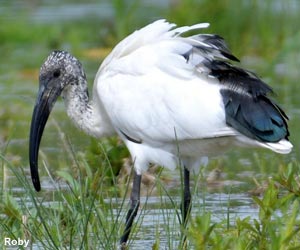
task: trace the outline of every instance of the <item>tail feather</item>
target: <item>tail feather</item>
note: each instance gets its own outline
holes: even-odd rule
[[[283,154],[287,154],[290,153],[293,147],[293,146],[288,140],[284,139],[276,143],[261,143],[261,147],[262,146],[271,150],[277,153]]]

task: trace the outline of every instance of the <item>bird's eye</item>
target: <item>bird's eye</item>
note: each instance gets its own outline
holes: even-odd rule
[[[53,76],[54,78],[58,78],[59,77],[61,73],[59,69],[58,69],[53,72]]]

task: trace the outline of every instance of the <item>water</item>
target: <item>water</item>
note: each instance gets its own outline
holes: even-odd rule
[[[25,21],[23,33],[13,27],[1,33],[5,38],[0,46],[1,58],[0,73],[0,126],[1,130],[0,141],[2,152],[13,165],[26,169],[25,173],[29,176],[28,158],[27,153],[29,123],[37,89],[38,68],[51,49],[55,46],[74,49],[81,57],[91,84],[101,59],[97,60],[82,56],[78,51],[114,43],[117,41],[109,43],[110,33],[101,34],[116,21],[118,10],[113,5],[113,1],[89,1],[83,4],[70,1],[13,1],[7,0],[0,3],[0,22],[16,24],[23,17]],[[298,134],[298,125],[300,121],[299,76],[299,32],[290,33],[286,31],[289,35],[281,48],[274,48],[272,60],[267,61],[268,55],[261,55],[243,55],[242,64],[256,70],[265,76],[279,95],[275,96],[287,111],[290,118],[290,128],[295,149],[290,156],[280,156],[261,150],[254,151],[244,150],[232,152],[221,158],[212,160],[204,172],[207,177],[210,171],[217,167],[222,169],[222,178],[219,187],[207,187],[207,191],[193,197],[194,202],[191,216],[195,217],[205,210],[213,214],[213,222],[219,222],[229,218],[230,223],[234,223],[235,217],[244,218],[249,216],[254,220],[258,215],[258,210],[247,191],[256,187],[253,179],[264,180],[278,171],[278,167],[292,160],[299,160],[298,152],[300,139]],[[90,144],[90,139],[75,129],[65,115],[63,104],[59,101],[54,109],[42,141],[40,158],[50,165],[50,172],[54,174],[56,170],[65,168],[72,165],[74,160],[66,141],[71,143],[74,152],[85,152],[86,146]],[[136,235],[131,249],[151,249],[158,229],[160,235],[161,245],[168,246],[168,240],[164,228],[166,218],[160,207],[162,199],[170,206],[169,197],[152,196],[148,197],[143,196],[141,203],[143,207],[141,211],[143,215],[142,229]],[[137,16],[143,23],[160,17],[175,2],[171,1],[144,1],[136,8]],[[64,24],[77,24],[82,20],[104,25],[92,31],[96,31],[88,36],[96,36],[98,40],[78,40],[78,33],[68,33],[70,26],[65,30],[60,27]],[[0,168],[0,184],[12,189],[16,197],[22,197],[23,191],[11,172],[5,172]],[[26,29],[30,30],[31,25],[50,25],[46,28],[52,27],[51,41],[47,40],[47,30],[43,31],[46,36],[34,37],[28,37]],[[42,187],[50,192],[55,190],[48,179],[46,171],[41,166]],[[280,13],[280,1],[274,1],[274,12]],[[140,25],[132,21],[129,29],[133,30]],[[292,10],[296,11],[298,5],[296,1],[292,1]],[[166,174],[178,180],[178,172]],[[165,213],[174,214],[174,209],[165,209]],[[242,38],[239,47],[244,47]],[[128,1],[128,6],[132,5],[132,1]],[[80,35],[86,35],[82,29]],[[179,204],[179,198],[173,198]],[[119,207],[118,198],[115,207]],[[13,38],[9,39],[9,31]],[[65,33],[69,34],[66,40]],[[176,237],[178,232],[173,232]]]
[[[163,204],[170,204],[169,197],[163,197],[154,197],[144,198],[141,200],[142,208],[142,227],[134,237],[134,239],[130,244],[130,249],[139,250],[142,246],[146,249],[152,249],[152,247],[155,242],[154,236],[158,234],[160,242],[160,249],[176,249],[179,243],[180,233],[179,232],[180,225],[175,215],[175,210],[171,208],[170,209],[164,208],[159,208],[159,204],[161,204],[163,199]],[[204,202],[203,197],[195,196],[193,198],[193,207],[191,217],[201,216],[204,210],[211,212],[213,214],[212,223],[218,223],[222,221],[229,220],[229,223],[234,223],[237,217],[241,219],[248,217],[254,219],[258,219],[258,207],[254,205],[251,197],[244,193],[237,194],[215,193],[208,193],[205,197],[205,208],[203,206]],[[180,199],[176,198],[173,200],[178,204],[180,204]],[[146,208],[142,205],[147,203]],[[232,206],[231,207],[231,203],[236,205]],[[167,241],[171,239],[171,243]]]

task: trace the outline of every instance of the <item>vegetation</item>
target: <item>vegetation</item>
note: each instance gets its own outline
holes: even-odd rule
[[[129,193],[129,182],[122,186],[126,191],[124,196],[120,200],[118,188],[108,188],[105,181],[106,175],[100,172],[106,169],[94,172],[83,158],[77,160],[77,165],[72,174],[68,171],[58,171],[60,181],[56,181],[49,175],[53,186],[53,190],[37,194],[22,169],[12,166],[7,159],[2,158],[2,164],[11,171],[17,179],[17,185],[23,189],[20,191],[4,190],[0,209],[2,218],[0,222],[0,230],[4,236],[14,239],[21,238],[29,239],[31,245],[43,249],[93,249],[96,245],[98,249],[117,249],[119,237],[122,233],[126,210],[128,206],[127,201],[124,197]],[[159,208],[151,206],[146,199],[143,203],[130,243],[134,245],[134,240],[144,236],[139,231],[143,226],[143,221],[149,210],[154,209],[158,210],[161,214],[162,221],[158,221],[152,226],[156,228],[156,236],[149,243],[152,249],[173,249],[182,248],[181,236],[178,232],[187,236],[189,249],[299,249],[300,245],[299,196],[300,192],[299,167],[298,163],[290,163],[286,168],[282,168],[269,182],[261,196],[253,196],[253,205],[259,209],[257,219],[247,215],[245,218],[237,217],[233,220],[229,216],[231,205],[229,200],[224,218],[217,222],[211,218],[215,215],[203,207],[192,217],[188,229],[179,228],[178,220],[180,203],[177,198],[181,190],[173,194],[168,191],[167,185],[158,178],[155,184],[160,190],[160,201]],[[197,204],[198,190],[194,190],[194,199]],[[0,244],[4,245],[4,238],[1,238]],[[160,231],[166,232],[161,235]]]
[[[127,150],[118,138],[105,139],[100,142],[77,132],[65,115],[62,104],[56,105],[42,140],[40,156],[40,166],[43,190],[39,194],[33,190],[28,171],[28,133],[34,100],[37,90],[38,69],[49,52],[54,49],[67,49],[81,59],[87,72],[88,80],[92,84],[94,76],[101,61],[118,41],[134,30],[158,18],[165,18],[180,25],[187,25],[199,22],[211,22],[211,27],[206,31],[224,36],[235,55],[241,58],[241,63],[261,75],[280,94],[276,97],[289,115],[291,138],[296,150],[291,155],[279,156],[264,150],[239,150],[213,160],[193,178],[193,209],[188,229],[182,229],[178,223],[181,191],[179,172],[172,173],[156,167],[146,191],[153,196],[145,196],[129,244],[130,249],[135,249],[135,242],[142,240],[146,249],[183,249],[183,234],[188,238],[188,249],[300,249],[299,218],[300,173],[298,152],[299,138],[297,126],[299,122],[299,87],[296,81],[299,77],[299,31],[295,23],[299,23],[300,5],[295,1],[248,1],[230,0],[226,1],[194,0],[171,1],[167,4],[156,5],[136,0],[128,1],[107,1],[112,11],[111,16],[102,19],[96,15],[87,15],[83,18],[58,19],[49,21],[33,20],[32,13],[40,7],[35,1],[28,1],[24,10],[5,0],[1,11],[0,40],[1,65],[0,70],[0,86],[2,94],[0,98],[0,185],[0,235],[14,239],[25,238],[30,240],[31,249],[95,249],[117,249],[119,238],[122,232],[128,205],[127,197],[130,192],[130,172],[132,168]],[[254,215],[244,215],[233,210],[239,206],[238,201],[230,198],[233,194],[241,194],[251,200],[248,205],[256,209]],[[221,201],[213,203],[224,210],[218,217],[208,205],[209,195],[218,194],[227,196],[225,204]],[[217,169],[223,173],[212,186],[206,178],[208,173]],[[247,192],[255,187],[257,191],[253,197]],[[0,236],[0,246],[4,246],[4,238]],[[127,166],[127,172],[120,170]],[[68,5],[72,1],[62,1]],[[88,3],[99,3],[92,0]]]

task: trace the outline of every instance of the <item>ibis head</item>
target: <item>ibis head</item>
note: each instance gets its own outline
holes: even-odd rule
[[[36,102],[34,108],[31,123],[29,146],[29,158],[32,181],[34,186],[37,191],[41,189],[38,170],[38,155],[39,147],[43,132],[50,113],[57,99],[69,86],[78,84],[80,78],[85,78],[85,74],[82,70],[82,66],[78,60],[67,52],[61,51],[53,51],[48,57],[40,69],[39,82],[39,89]]]

